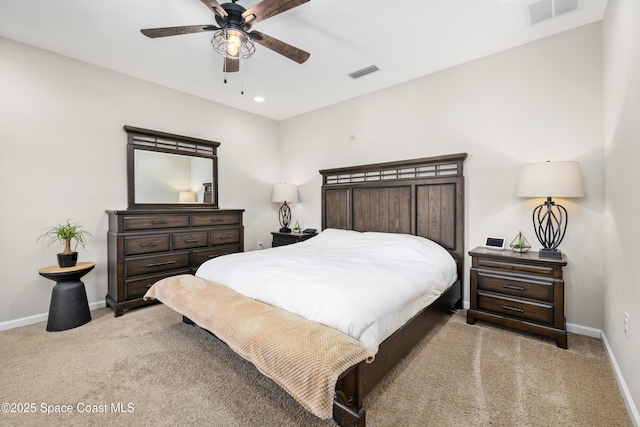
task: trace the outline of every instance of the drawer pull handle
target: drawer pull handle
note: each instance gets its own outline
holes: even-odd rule
[[[198,239],[185,239],[185,243],[192,243],[197,242],[200,240]]]
[[[525,289],[524,287],[511,285],[503,284],[502,287],[508,289],[516,290],[520,291],[524,291]]]
[[[157,224],[166,224],[169,222],[166,220],[152,220],[152,224],[156,225]]]
[[[221,222],[225,220],[221,218],[220,218],[212,218],[211,221],[214,222]]]
[[[148,289],[152,287],[153,285],[154,284],[149,284],[148,286],[147,284],[145,288]]]
[[[218,238],[224,240],[226,239],[230,239],[234,237],[230,235],[226,235],[228,236],[221,236]]]
[[[515,311],[523,314],[524,310],[519,308],[507,306],[505,305],[501,305],[501,308],[507,310]]]
[[[168,265],[176,263],[175,259],[170,261],[162,262],[158,263],[154,263],[146,264],[145,267],[155,267],[159,266]]]
[[[150,243],[141,243],[140,246],[143,247],[151,246],[153,247],[157,246],[157,243],[156,242],[152,242]]]

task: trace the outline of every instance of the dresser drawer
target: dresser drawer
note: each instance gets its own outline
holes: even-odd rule
[[[488,311],[535,322],[551,325],[553,324],[553,305],[522,300],[494,294],[478,291],[478,307],[479,309]]]
[[[183,233],[173,233],[172,235],[173,249],[176,250],[201,247],[205,247],[208,246],[208,234],[205,230],[201,232]]]
[[[131,277],[136,276],[152,274],[168,271],[189,268],[190,264],[190,253],[188,252],[176,252],[167,254],[152,256],[130,258],[125,260],[125,273],[127,277]]]
[[[218,214],[209,214],[191,215],[191,225],[194,227],[218,225],[229,225],[240,224],[240,214],[234,213],[222,213]]]
[[[124,223],[124,231],[134,230],[155,229],[172,228],[189,227],[189,215],[168,215],[164,216],[136,216],[126,217],[123,219]]]
[[[125,255],[131,255],[144,254],[158,252],[168,251],[170,247],[170,234],[156,234],[154,235],[135,237],[125,237],[124,241],[125,251]]]
[[[491,273],[484,271],[477,271],[477,289],[490,291],[503,294],[549,302],[553,302],[553,280],[546,281],[543,277],[536,278],[531,276],[527,277],[516,277]]]
[[[488,268],[524,273],[528,273],[537,275],[553,277],[554,275],[554,266],[537,265],[515,262],[510,262],[497,259],[481,258],[476,259],[477,267],[485,269]]]
[[[186,270],[182,272],[172,272],[164,274],[147,277],[141,279],[125,280],[125,299],[131,299],[142,298],[150,287],[155,283],[160,280],[164,278],[173,276],[177,274],[187,274],[190,272]]]
[[[206,249],[199,249],[193,251],[193,266],[197,268],[203,263],[208,260],[220,256],[228,254],[240,252],[240,245],[229,245],[227,246],[219,246],[214,248]]]
[[[211,245],[216,245],[236,243],[240,242],[240,228],[227,228],[229,229],[214,230],[210,232],[211,239],[210,242]]]

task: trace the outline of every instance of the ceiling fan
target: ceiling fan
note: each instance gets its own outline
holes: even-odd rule
[[[263,0],[247,10],[234,0],[230,3],[219,4],[216,0],[201,0],[207,7],[213,11],[218,26],[210,24],[146,29],[140,31],[147,37],[154,38],[204,32],[215,31],[211,42],[216,51],[225,57],[224,72],[238,72],[240,59],[245,59],[251,56],[255,50],[253,41],[302,65],[311,55],[304,51],[258,31],[250,31],[254,24],[303,4],[311,0]]]

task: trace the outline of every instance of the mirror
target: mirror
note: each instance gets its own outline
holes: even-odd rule
[[[129,209],[164,207],[196,207],[217,208],[217,162],[216,149],[220,143],[126,126],[124,127],[128,134],[128,167]]]

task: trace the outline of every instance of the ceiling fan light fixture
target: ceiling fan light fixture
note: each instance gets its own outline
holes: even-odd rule
[[[213,37],[211,43],[215,50],[224,57],[235,59],[246,59],[252,56],[255,51],[255,46],[253,42],[242,29],[236,28],[226,27],[215,32]]]

